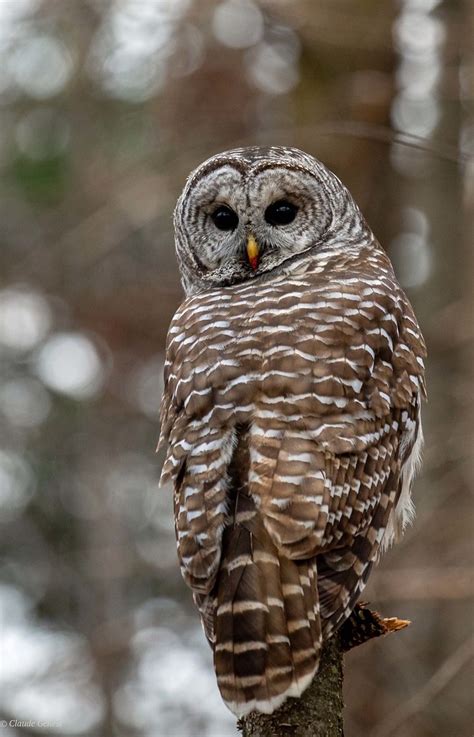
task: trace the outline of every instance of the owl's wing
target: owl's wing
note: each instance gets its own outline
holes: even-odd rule
[[[226,310],[226,298],[225,294],[213,311],[213,297],[196,297],[185,302],[175,315],[169,329],[164,374],[164,390],[161,406],[161,433],[158,447],[167,447],[160,483],[172,482],[174,489],[175,525],[178,551],[183,577],[193,590],[198,602],[205,601],[214,584],[221,556],[221,541],[227,514],[228,471],[236,442],[235,423],[239,421],[239,411],[230,404],[220,403],[219,393],[242,371],[237,360],[223,357],[222,341],[233,342],[235,334],[228,335],[227,320],[219,320],[219,309]],[[216,344],[216,333],[220,340]]]
[[[318,585],[322,626],[327,637],[349,615],[366,583],[371,568],[381,549],[397,537],[413,514],[410,492],[411,483],[419,458],[422,441],[420,403],[425,392],[423,360],[425,353],[423,340],[409,303],[400,291],[400,306],[382,316],[376,329],[358,330],[357,322],[344,355],[335,340],[325,369],[332,380],[324,379],[325,392],[321,392],[321,383],[315,378],[312,391],[270,401],[265,395],[260,398],[252,430],[251,450],[252,462],[250,488],[273,542],[284,555],[295,560],[317,557]],[[289,415],[301,418],[296,427],[282,422],[284,404]],[[352,402],[352,411],[337,412],[337,402],[345,407]],[[329,396],[329,390],[342,387],[343,391]],[[324,404],[331,404],[331,411],[324,413]],[[365,344],[357,343],[362,335]]]
[[[260,509],[265,521],[265,526],[276,546],[289,558],[301,560],[316,556],[320,611],[324,634],[328,636],[350,613],[366,583],[372,566],[381,548],[409,519],[412,511],[409,490],[421,440],[419,416],[419,398],[416,394],[407,410],[394,409],[377,433],[377,439],[355,453],[336,453],[328,449],[318,455],[308,454],[308,470],[299,469],[301,476],[298,480],[293,476],[296,488],[288,502],[276,496],[261,499]],[[281,439],[272,480],[285,478],[288,483],[297,463],[301,463],[301,447],[307,440],[284,435]]]
[[[355,456],[335,455],[328,465],[328,473],[332,480],[332,494],[326,532],[330,549],[317,556],[318,586],[323,630],[327,636],[349,616],[367,581],[372,566],[382,549],[398,536],[414,514],[410,494],[413,475],[419,459],[422,440],[420,418],[419,395],[414,395],[407,410],[394,409],[388,418],[379,441]]]

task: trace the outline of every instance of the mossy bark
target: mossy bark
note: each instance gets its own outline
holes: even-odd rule
[[[343,651],[339,636],[337,635],[330,640],[324,646],[317,676],[299,699],[290,698],[276,711],[269,715],[253,712],[240,720],[238,725],[242,732],[243,737],[343,737]]]

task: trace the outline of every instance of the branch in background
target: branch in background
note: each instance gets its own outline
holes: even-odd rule
[[[474,654],[474,637],[469,637],[458,649],[447,658],[423,687],[410,699],[404,702],[370,733],[370,737],[391,737],[398,734],[398,729],[412,717],[420,713],[455,677],[467,664],[471,662]]]

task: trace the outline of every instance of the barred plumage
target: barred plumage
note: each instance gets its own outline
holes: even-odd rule
[[[409,302],[395,279],[390,262],[371,233],[351,197],[339,180],[311,157],[291,149],[244,149],[214,157],[191,176],[176,210],[177,249],[188,296],[173,318],[168,337],[162,416],[162,441],[169,446],[161,480],[174,482],[176,531],[183,576],[193,591],[214,656],[219,687],[226,704],[239,716],[255,708],[270,713],[288,696],[301,694],[316,672],[322,642],[349,617],[382,546],[398,535],[412,515],[410,489],[421,446],[420,402],[424,391],[424,342]],[[240,229],[230,241],[207,236],[206,248],[200,231],[209,227],[209,208],[223,200],[238,213]],[[289,197],[299,206],[294,227],[265,228],[261,215],[271,203]],[[252,234],[261,247],[260,264],[255,272],[245,261],[245,241]],[[200,211],[207,208],[206,219],[200,220]]]

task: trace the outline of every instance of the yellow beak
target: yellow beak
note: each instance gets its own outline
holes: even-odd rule
[[[258,265],[259,247],[253,235],[250,235],[247,240],[247,253],[249,262],[252,268],[255,270],[257,269]]]

